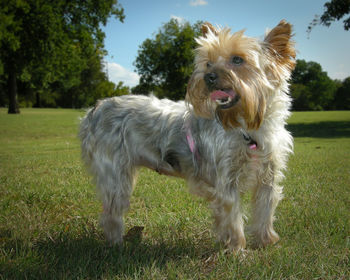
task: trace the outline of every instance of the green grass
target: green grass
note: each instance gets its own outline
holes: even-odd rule
[[[295,153],[290,159],[285,181],[285,196],[278,208],[275,226],[281,237],[281,241],[277,245],[257,250],[248,249],[244,255],[226,254],[215,242],[215,238],[211,232],[211,215],[204,201],[188,194],[184,181],[159,175],[148,170],[141,170],[138,182],[131,200],[131,208],[125,219],[127,230],[136,226],[144,226],[143,239],[132,238],[120,249],[107,247],[97,221],[101,206],[95,194],[95,189],[81,164],[79,144],[77,137],[78,117],[84,115],[82,111],[69,110],[23,109],[21,115],[7,115],[5,108],[0,111],[0,279],[350,279],[350,112],[306,112],[294,113],[289,122],[289,128],[295,137]]]

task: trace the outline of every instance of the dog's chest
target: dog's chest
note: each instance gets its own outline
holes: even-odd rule
[[[258,182],[259,176],[263,167],[262,160],[258,148],[252,149],[247,140],[239,133],[234,133],[230,134],[222,134],[221,137],[209,138],[202,139],[202,141],[204,152],[201,152],[203,168],[206,172],[209,170],[213,170],[217,181],[229,181],[243,191],[250,188]]]

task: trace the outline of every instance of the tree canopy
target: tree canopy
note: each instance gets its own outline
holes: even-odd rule
[[[346,110],[350,110],[350,77],[348,77],[341,83],[339,83],[339,86],[335,94],[334,100],[334,104],[331,109]]]
[[[292,75],[291,86],[291,94],[293,98],[293,110],[317,110],[340,109],[336,103],[336,97],[339,87],[342,87],[343,85],[340,81],[335,81],[328,77],[327,73],[323,71],[321,65],[315,62],[307,62],[304,60],[297,60],[296,67]],[[350,91],[346,93],[339,93],[338,100],[341,96],[345,97],[347,94],[350,98]],[[344,84],[344,92],[348,87],[345,79]]]
[[[82,1],[78,0],[60,0],[56,1],[38,0],[9,0],[0,2],[0,19],[2,23],[0,29],[0,79],[3,89],[8,92],[9,106],[9,113],[15,113],[19,112],[17,101],[17,88],[29,93],[35,89],[37,106],[41,101],[50,103],[50,99],[54,99],[54,94],[49,94],[54,88],[56,93],[64,91],[67,95],[62,98],[71,103],[79,97],[73,95],[74,89],[82,89],[92,84],[82,85],[83,80],[90,82],[87,77],[94,71],[97,76],[101,74],[101,64],[105,52],[103,48],[104,34],[101,29],[101,24],[105,25],[109,17],[113,15],[122,22],[124,18],[123,8],[114,0],[99,1],[93,0]],[[67,97],[71,93],[71,98]]]
[[[196,46],[195,38],[200,34],[200,23],[191,25],[187,22],[183,24],[174,19],[172,19],[163,25],[153,39],[146,39],[139,48],[138,55],[134,64],[140,76],[140,84],[132,91],[138,93],[147,93],[152,92],[160,97],[167,97],[174,100],[183,99],[185,95],[187,83],[193,70],[194,50]]]
[[[320,24],[329,27],[333,21],[338,21],[342,19],[345,15],[349,15],[350,13],[350,0],[332,0],[330,1],[325,3],[324,6],[325,10],[323,14],[321,16],[317,15],[315,16],[314,20],[310,23],[308,27],[307,32],[310,33],[313,27]],[[350,28],[350,16],[346,17],[343,21],[344,28],[345,30],[349,30]]]

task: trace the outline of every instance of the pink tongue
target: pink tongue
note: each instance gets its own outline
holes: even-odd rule
[[[229,97],[233,98],[235,95],[234,91],[232,90],[231,90],[228,92],[223,91],[219,90],[215,90],[217,91],[212,92],[210,96],[211,100],[214,101],[218,99],[228,98]]]

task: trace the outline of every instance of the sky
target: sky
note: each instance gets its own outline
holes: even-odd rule
[[[192,0],[120,0],[118,1],[124,9],[125,19],[123,23],[114,18],[110,18],[103,30],[106,34],[105,45],[108,54],[105,58],[105,62],[108,68],[107,72],[110,80],[116,83],[122,82],[126,85],[132,87],[138,84],[139,77],[133,64],[136,59],[138,50],[143,41],[149,38],[153,38],[163,24],[174,18],[181,22],[186,20],[192,24],[198,21],[206,21],[221,27],[230,27],[233,33],[246,28],[246,35],[262,39],[267,28],[274,28],[283,18],[293,25],[297,52],[297,59],[302,59],[319,63],[332,79],[342,80],[350,75],[350,31],[345,31],[342,24],[342,20],[335,22],[329,27],[319,25],[314,27],[309,37],[306,31],[309,24],[316,15],[321,15],[324,10],[324,4],[328,0]]]

